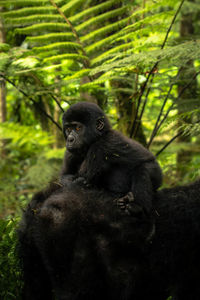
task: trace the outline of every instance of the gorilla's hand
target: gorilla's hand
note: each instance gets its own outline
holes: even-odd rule
[[[73,175],[69,175],[70,174],[66,175],[62,175],[60,179],[61,186],[62,185],[66,187],[72,186],[71,185],[72,183],[75,178],[75,176]]]
[[[132,192],[127,193],[125,196],[124,196],[118,199],[117,200],[117,206],[122,210],[126,210],[128,205],[132,202],[134,201],[134,197]]]
[[[117,207],[118,207],[127,214],[130,215],[135,216],[133,217],[139,218],[143,217],[145,213],[142,207],[136,203],[134,201],[134,196],[132,192],[129,192],[124,196],[118,199],[117,200]]]
[[[80,177],[75,178],[73,181],[73,183],[84,186],[85,187],[90,188],[91,186],[87,181],[85,178],[80,176]]]

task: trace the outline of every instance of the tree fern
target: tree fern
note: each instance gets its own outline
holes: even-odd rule
[[[184,1],[176,0],[161,0],[157,1],[149,0],[145,1],[145,7],[141,7],[127,0],[108,0],[99,4],[98,1],[68,0],[10,0],[4,1],[0,0],[0,4],[4,7],[4,11],[1,15],[4,21],[4,26],[18,35],[25,35],[21,50],[16,54],[6,46],[0,47],[6,54],[3,57],[4,63],[0,63],[0,71],[9,76],[31,76],[35,78],[43,78],[44,84],[51,92],[55,87],[57,94],[58,86],[54,77],[59,76],[59,89],[60,97],[83,98],[82,91],[87,91],[98,97],[102,95],[98,91],[106,90],[106,82],[111,81],[124,82],[128,77],[130,86],[113,88],[113,92],[117,91],[131,95],[131,87],[135,84],[134,79],[138,76],[137,82],[138,86],[139,100],[133,100],[140,103],[144,93],[143,87],[145,80],[150,89],[154,84],[149,79],[153,73],[162,88],[163,81],[168,82],[169,76],[164,77],[164,71],[160,77],[157,66],[164,68],[170,67],[170,71],[174,68],[176,70],[190,59],[197,60],[200,56],[200,41],[179,41],[176,34],[168,34],[171,30],[170,26],[179,6]],[[43,77],[48,71],[49,79]],[[69,93],[66,97],[66,86]]]
[[[37,0],[15,1],[10,0],[6,1],[0,1],[3,6],[15,5],[16,9],[2,13],[6,26],[15,27],[15,32],[28,35],[26,41],[32,48],[31,55],[38,55],[45,58],[42,66],[49,61],[57,61],[60,59],[59,65],[62,64],[62,58],[65,59],[62,54],[77,54],[72,59],[80,61],[78,54],[83,54],[83,48],[87,56],[87,60],[97,64],[102,62],[102,51],[104,52],[103,56],[105,61],[110,58],[110,53],[118,54],[134,47],[134,43],[130,40],[134,41],[134,36],[132,32],[138,29],[142,35],[142,31],[141,26],[149,23],[158,22],[161,7],[165,10],[162,14],[166,18],[167,15],[165,11],[173,13],[175,4],[180,1],[169,1],[163,0],[153,4],[150,0],[145,9],[139,9],[130,14],[131,10],[131,5],[124,5],[124,1],[109,0],[81,11],[84,6],[84,1],[80,0],[62,1],[55,1],[55,3],[73,26],[70,26],[52,3],[52,1],[41,1],[40,7]],[[71,30],[73,27],[78,36],[82,45],[77,44],[77,38]],[[150,11],[152,16],[148,16],[142,20],[138,19],[144,13],[148,14]],[[110,25],[110,19],[117,20]],[[43,52],[46,52],[49,57],[43,56]],[[70,15],[75,10],[77,14]],[[124,44],[124,39],[130,42]],[[148,32],[144,29],[144,35]],[[16,8],[23,5],[23,8]],[[135,25],[130,25],[133,21]],[[126,27],[129,32],[127,35]],[[57,54],[57,60],[54,59]],[[104,51],[108,48],[108,52]]]

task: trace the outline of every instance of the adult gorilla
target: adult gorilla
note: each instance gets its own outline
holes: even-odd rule
[[[138,218],[128,215],[117,208],[111,197],[104,192],[84,188],[74,182],[68,188],[55,185],[43,192],[38,193],[29,204],[19,230],[20,252],[23,264],[25,281],[23,299],[32,300],[53,299],[54,295],[58,300],[133,300],[142,300],[146,299],[165,300],[171,295],[174,300],[200,300],[200,288],[199,284],[200,272],[200,181],[189,186],[166,189],[158,192],[154,205],[156,212],[156,232],[153,236],[148,231],[148,224],[142,224],[142,229],[147,228],[147,239],[141,241],[140,224]]]
[[[116,207],[116,203],[111,196],[102,191],[87,189],[76,183],[71,183],[70,187],[61,187],[55,184],[45,191],[36,194],[28,206],[19,230],[19,248],[23,266],[25,283],[24,288],[23,299],[29,300],[52,299],[54,294],[58,300],[98,300],[131,299],[136,281],[140,285],[140,278],[139,271],[144,264],[143,247],[151,238],[148,222],[140,221],[128,215]],[[146,234],[140,234],[141,228],[143,233],[146,228]],[[143,241],[141,236],[149,236]]]

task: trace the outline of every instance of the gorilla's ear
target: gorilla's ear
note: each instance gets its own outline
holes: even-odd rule
[[[104,119],[105,118],[101,117],[97,119],[96,124],[96,129],[100,131],[104,128],[105,124]]]

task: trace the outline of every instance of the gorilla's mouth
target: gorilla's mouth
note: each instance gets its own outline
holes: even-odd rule
[[[69,151],[69,149],[73,149],[74,148],[73,144],[66,144],[66,147]]]

